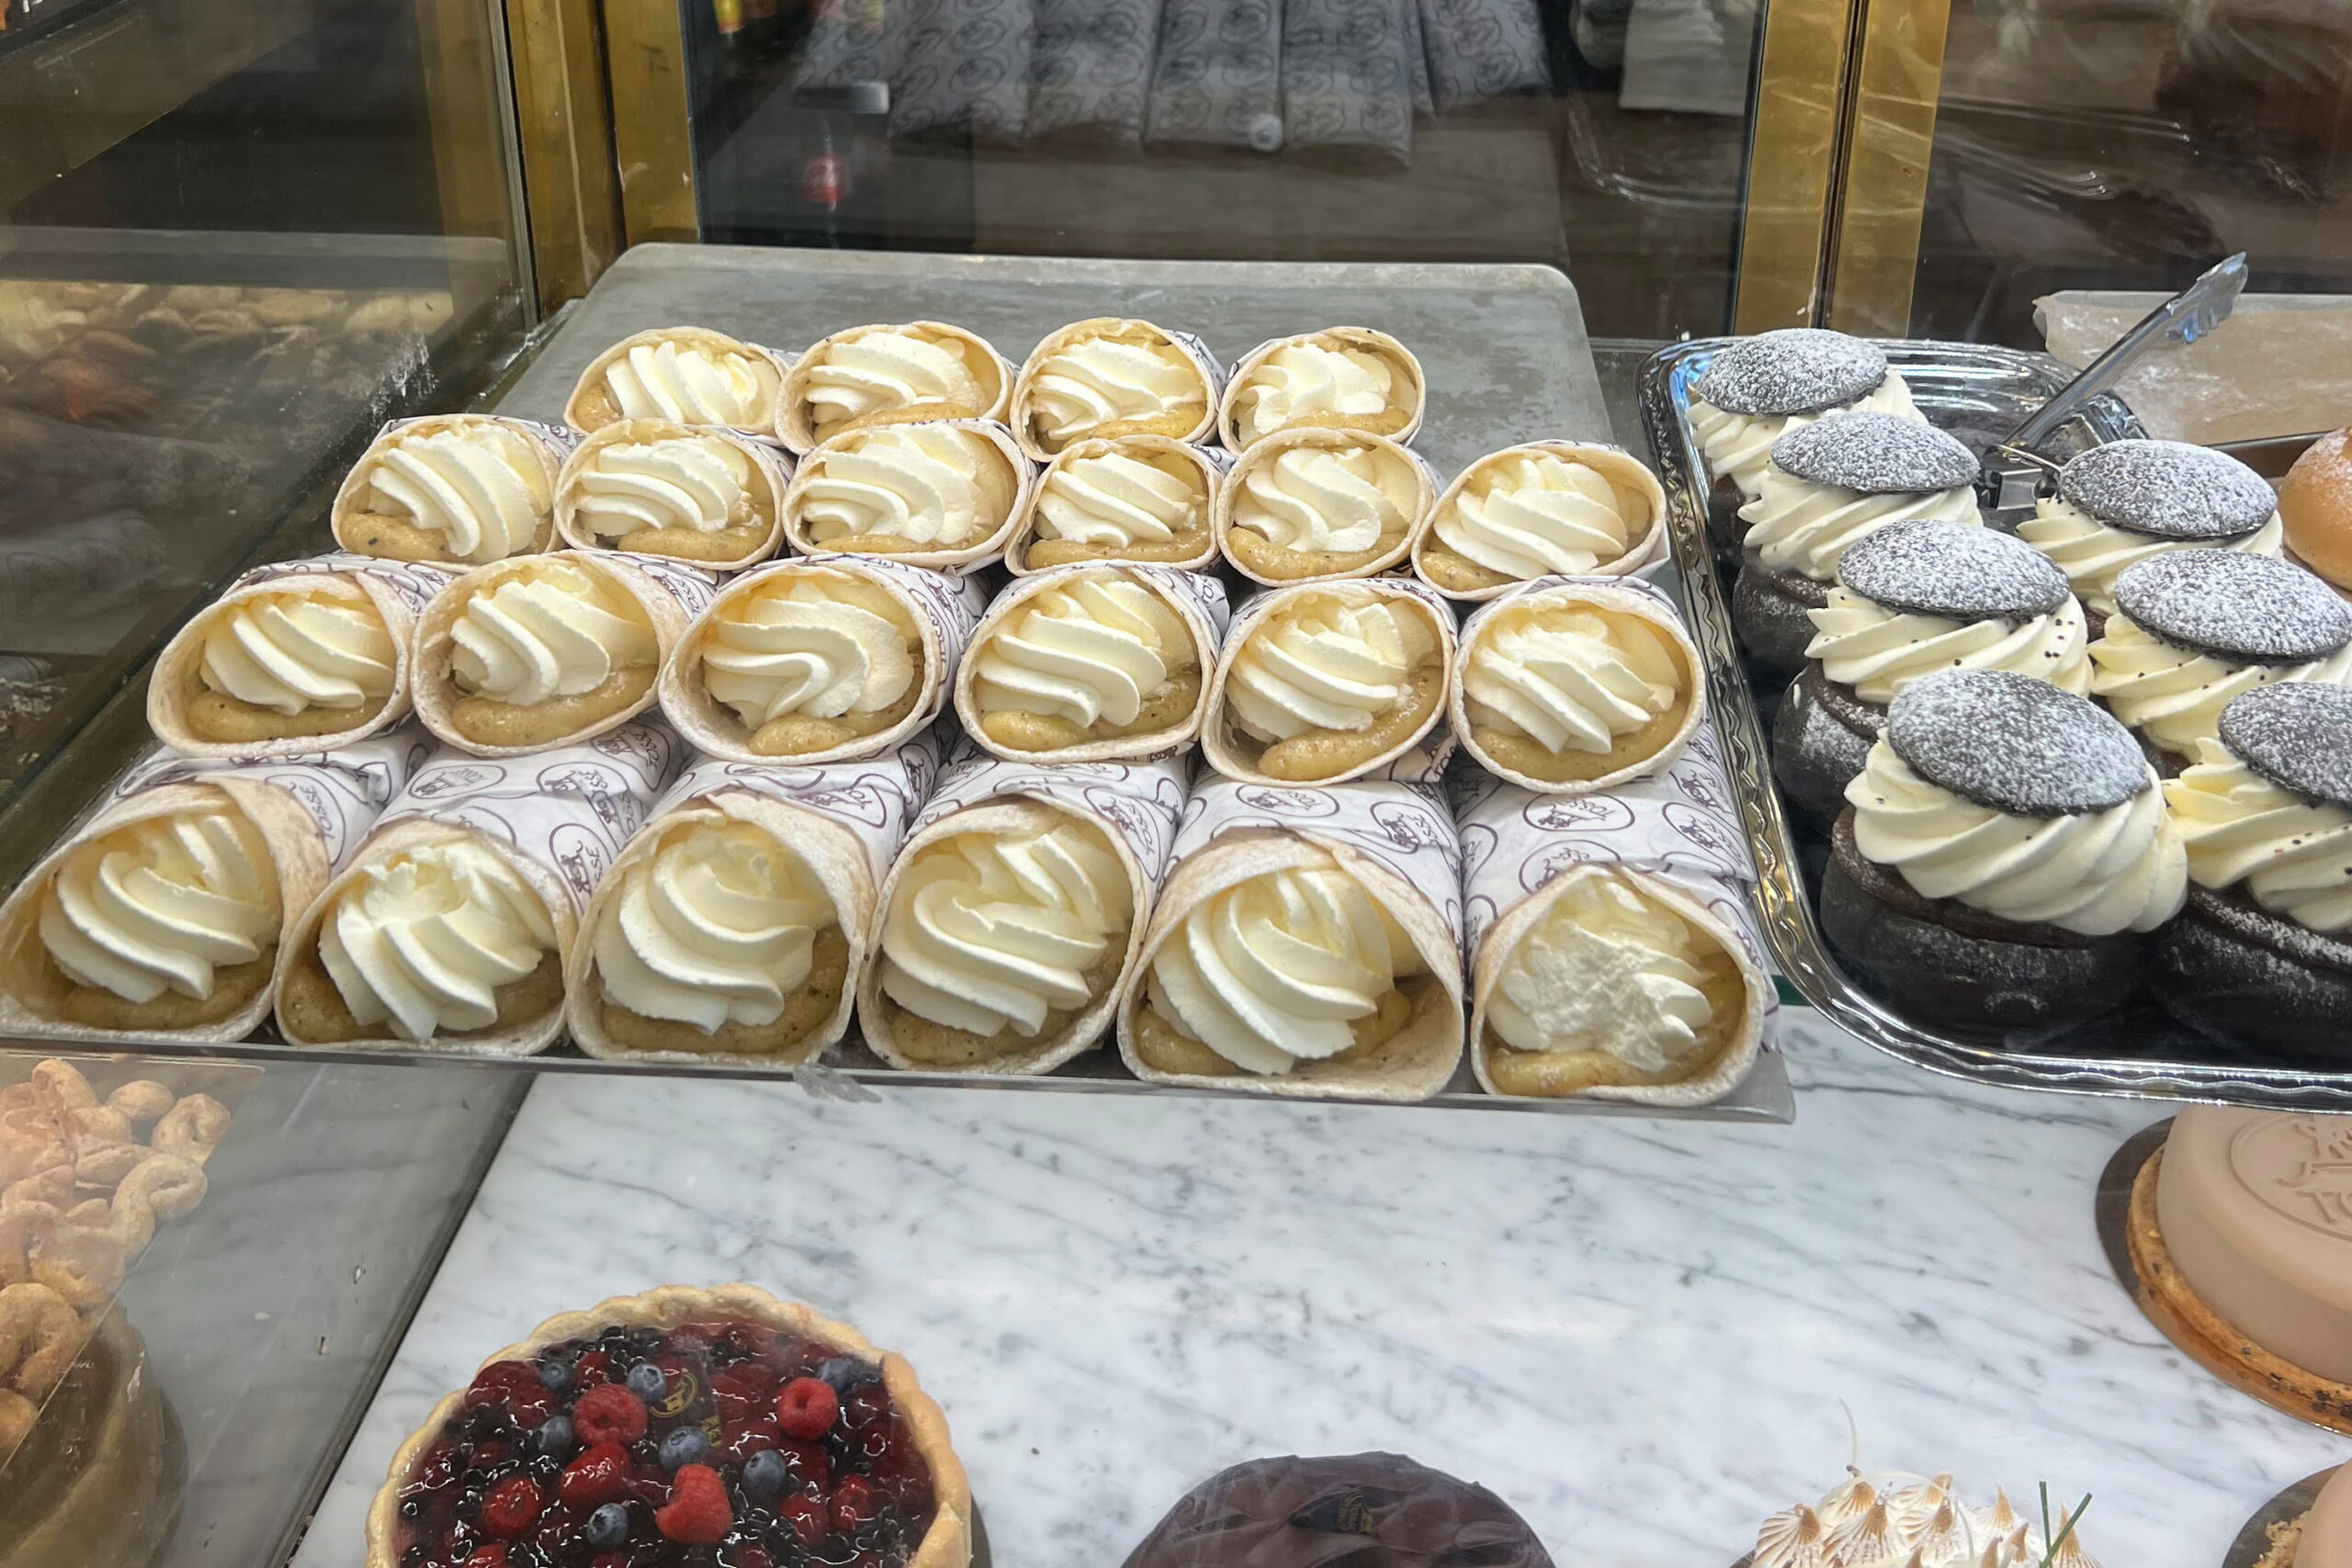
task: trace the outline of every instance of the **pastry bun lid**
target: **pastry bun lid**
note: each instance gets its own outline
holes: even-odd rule
[[[775,351],[702,326],[673,326],[644,330],[623,339],[598,355],[582,373],[566,402],[564,415],[567,426],[585,435],[624,416],[613,404],[602,383],[608,368],[637,347],[672,343],[752,360],[763,387],[764,406],[755,410],[747,429],[764,430],[774,425],[786,373],[786,361]]]
[[[967,366],[974,370],[989,400],[984,409],[944,416],[932,404],[881,412],[852,421],[831,435],[895,423],[939,422],[943,417],[1003,421],[1010,412],[1016,374],[1014,367],[988,340],[968,329],[933,320],[898,323],[867,323],[842,329],[820,339],[796,359],[783,381],[774,431],[786,446],[797,456],[818,446],[821,439],[808,415],[807,390],[815,370],[825,363],[830,348],[873,333],[917,332],[958,344]]]
[[[1203,410],[1199,419],[1184,433],[1171,438],[1188,444],[1215,439],[1223,383],[1221,368],[1200,338],[1138,319],[1102,317],[1074,322],[1050,333],[1037,344],[1020,367],[1010,397],[1006,419],[1026,454],[1041,464],[1092,436],[1081,436],[1061,446],[1052,446],[1033,429],[1031,400],[1046,362],[1057,352],[1091,339],[1107,337],[1129,342],[1140,337],[1155,346],[1174,347],[1190,361],[1200,377]]]
[[[634,550],[626,543],[627,536],[610,541],[600,536],[579,518],[580,486],[596,454],[613,446],[696,439],[715,440],[741,453],[752,464],[751,495],[755,511],[766,525],[763,537],[749,549],[731,558],[707,560],[657,555],[708,572],[744,570],[774,556],[783,543],[781,503],[791,473],[789,460],[767,441],[728,427],[685,425],[663,419],[614,421],[584,437],[565,461],[555,480],[554,526],[564,542],[578,550],[605,549],[625,554],[658,554]]]
[[[1525,455],[1548,455],[1593,469],[1610,479],[1613,486],[1634,490],[1647,506],[1647,524],[1630,532],[1627,550],[1615,560],[1597,564],[1582,577],[1620,577],[1638,572],[1663,560],[1667,553],[1667,502],[1661,483],[1645,463],[1612,445],[1551,439],[1519,444],[1484,455],[1468,465],[1442,491],[1430,511],[1428,523],[1418,531],[1410,557],[1416,576],[1453,599],[1482,602],[1505,595],[1532,579],[1516,580],[1476,590],[1449,590],[1432,581],[1423,567],[1424,558],[1433,551],[1452,551],[1438,536],[1437,525],[1457,508],[1464,491],[1486,468]]]

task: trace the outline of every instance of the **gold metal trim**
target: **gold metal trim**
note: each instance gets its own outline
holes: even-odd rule
[[[1854,18],[1853,0],[1770,0],[1760,56],[1734,322],[1739,333],[1815,323],[1826,255],[1840,125]]]
[[[1836,218],[1828,290],[1830,325],[1859,335],[1908,336],[1951,0],[1868,0],[1860,41],[1848,147]]]
[[[627,243],[632,245],[652,240],[690,241],[699,239],[681,6],[704,0],[603,0],[615,146]]]
[[[596,0],[505,0],[515,89],[515,108],[536,279],[543,312],[584,293],[622,248],[619,196],[612,149],[612,115],[605,82]]]

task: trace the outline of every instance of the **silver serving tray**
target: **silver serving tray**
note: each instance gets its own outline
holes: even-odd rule
[[[1641,372],[1642,412],[1668,501],[1671,540],[1736,795],[1758,868],[1758,910],[1765,939],[1789,981],[1822,1013],[1882,1051],[1939,1073],[1999,1087],[2143,1099],[2199,1100],[2280,1110],[2352,1111],[2352,1074],[2329,1074],[2254,1055],[2225,1053],[2142,998],[2102,1019],[2064,1032],[2019,1037],[1996,1047],[1951,1037],[1928,1021],[1901,1015],[1849,976],[1828,953],[1816,923],[1815,896],[1795,830],[1774,783],[1758,697],[1734,636],[1727,580],[1708,531],[1711,485],[1688,416],[1688,387],[1731,338],[1675,344],[1653,356]],[[2046,355],[1995,346],[1932,342],[1883,343],[1922,412],[1979,451],[2004,434],[2072,377],[2072,370]],[[2049,444],[2062,458],[2101,443],[2144,434],[2130,410],[2110,395],[2096,399]]]

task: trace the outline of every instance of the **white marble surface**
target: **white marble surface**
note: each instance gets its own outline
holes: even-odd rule
[[[2097,1495],[2086,1536],[2109,1568],[2211,1568],[2245,1518],[2280,1487],[2346,1456],[2352,1444],[2278,1416],[2211,1379],[2168,1347],[2112,1280],[2094,1236],[2091,1194],[2106,1159],[2161,1107],[1978,1090],[1902,1066],[1801,1015],[1790,1045],[1800,1121],[1773,1129],[1129,1098],[907,1091],[878,1104],[815,1103],[795,1089],[560,1077],[537,1084],[296,1560],[304,1568],[356,1563],[362,1512],[401,1434],[482,1357],[551,1313],[659,1282],[744,1280],[806,1299],[908,1354],[947,1408],[997,1551],[1006,1568],[1112,1568],[1179,1493],[1223,1465],[1260,1454],[1391,1449],[1488,1484],[1527,1515],[1563,1564],[1721,1568],[1746,1549],[1763,1514],[1827,1486],[1849,1457],[1849,1413],[1869,1466],[1957,1472],[1972,1487]]]

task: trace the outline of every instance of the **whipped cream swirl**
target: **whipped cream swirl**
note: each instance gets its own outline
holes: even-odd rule
[[[1249,632],[1233,656],[1226,690],[1227,700],[1242,730],[1262,740],[1279,741],[1314,731],[1354,732],[1367,729],[1407,700],[1414,674],[1438,653],[1437,638],[1420,607],[1385,600],[1357,601],[1334,593],[1309,593],[1273,612]]]
[[[1133,426],[1164,420],[1190,408],[1194,424],[1206,405],[1207,386],[1200,368],[1172,342],[1140,343],[1098,337],[1079,340],[1051,353],[1039,364],[1029,390],[1029,421],[1055,446],[1082,438],[1114,426]]]
[[[470,423],[422,433],[401,434],[377,452],[368,479],[370,511],[404,519],[419,528],[441,536],[449,556],[479,565],[529,549],[552,512],[552,485],[546,462],[527,435],[496,423]]]
[[[2081,696],[2089,694],[2091,682],[2086,622],[2079,603],[2070,597],[2057,611],[2015,622],[1998,619],[1968,621],[1886,608],[1839,585],[1829,590],[1827,606],[1807,612],[1817,629],[1805,655],[1821,662],[1827,680],[1852,688],[1861,700],[1883,706],[1919,676],[1948,669],[1997,669],[2043,681]]]
[[[1233,507],[1232,525],[1260,533],[1279,547],[1305,553],[1363,553],[1403,538],[1415,522],[1420,502],[1419,479],[1408,460],[1385,448],[1367,444],[1342,447],[1314,446],[1295,446],[1250,466]]]
[[[1202,512],[1207,500],[1198,480],[1123,452],[1113,451],[1072,458],[1056,466],[1044,479],[1037,500],[1037,531],[1042,536],[1065,538],[1083,544],[1118,547],[1167,543]]]
[[[217,612],[203,638],[198,673],[205,686],[246,704],[292,717],[312,709],[357,710],[379,705],[392,693],[398,652],[379,612],[363,595],[325,595],[291,589],[249,595]]]
[[[2278,558],[2284,551],[2283,524],[2276,513],[2253,533],[2232,539],[2207,537],[2165,538],[2113,527],[2058,496],[2038,500],[2034,516],[2018,525],[2018,536],[2038,548],[2064,572],[2080,602],[2103,615],[2114,613],[2113,585],[2120,573],[2140,560],[2179,550],[2220,548]]]
[[[768,424],[776,374],[773,365],[749,355],[673,340],[637,344],[605,368],[605,385],[624,417],[630,419],[661,419],[679,423],[761,428]]]
[[[102,834],[68,852],[42,899],[38,922],[40,940],[59,969],[78,986],[107,991],[132,1004],[145,1004],[169,992],[201,1000],[212,996],[216,969],[253,963],[276,939],[282,914],[276,868],[261,833],[242,811],[224,806],[170,813]]]
[[[976,673],[975,694],[982,712],[1022,711],[1066,720],[1086,729],[1101,721],[1127,726],[1136,719],[1146,700],[1164,687],[1177,666],[1193,661],[1193,640],[1182,616],[1158,592],[1124,576],[1080,574],[1025,596],[973,651]]]
[[[1669,635],[1639,616],[1586,609],[1532,609],[1501,615],[1479,637],[1464,664],[1464,690],[1477,720],[1526,735],[1555,755],[1569,750],[1600,754],[1672,709],[1684,694],[1689,677],[1684,658]]]
[[[817,363],[808,368],[804,392],[813,426],[820,433],[854,421],[921,405],[975,416],[987,412],[990,400],[961,352],[931,335],[910,328],[885,328],[827,344]]]
[[[468,599],[451,626],[451,670],[457,683],[468,693],[518,705],[531,705],[595,691],[618,669],[653,664],[659,659],[658,638],[641,610],[605,578],[557,557],[537,558],[530,566]]]
[[[1718,1043],[1732,1021],[1717,1019],[1701,965],[1721,951],[1717,943],[1637,886],[1618,868],[1593,865],[1567,873],[1568,882],[1505,959],[1487,1005],[1487,1020],[1508,1045],[1526,1052],[1603,1052],[1642,1073],[1657,1074],[1686,1066]]]
[[[1879,387],[1857,400],[1815,412],[1789,414],[1742,414],[1723,410],[1694,397],[1688,404],[1689,419],[1711,476],[1729,478],[1749,501],[1758,496],[1772,446],[1782,434],[1837,414],[1863,412],[1916,419],[1921,417],[1900,373],[1890,369]]]
[[[1318,424],[1335,416],[1363,420],[1382,414],[1398,401],[1397,373],[1384,355],[1365,348],[1310,340],[1286,344],[1272,352],[1248,372],[1246,382],[1235,396],[1236,424],[1245,446],[1289,426]]]
[[[1451,550],[1481,568],[1521,580],[1555,573],[1575,575],[1620,559],[1650,522],[1645,497],[1615,485],[1600,470],[1554,452],[1510,453],[1484,463],[1434,522],[1434,533]]]
[[[1832,581],[1845,551],[1861,538],[1896,521],[1928,520],[1967,525],[1982,524],[1973,489],[1966,486],[1928,493],[1865,493],[1797,479],[1770,465],[1760,477],[1758,497],[1741,508],[1738,515],[1750,525],[1744,537],[1744,547],[1758,553],[1766,569],[1795,572],[1819,582]]]
[[[2317,932],[2336,937],[2352,931],[2352,810],[2290,791],[2261,776],[2213,739],[2199,742],[2197,762],[2163,785],[2166,800],[2186,845],[2189,874],[2201,886],[2218,889],[2244,882],[2257,906]]]
[[[752,460],[723,440],[695,436],[640,443],[615,443],[597,449],[579,474],[576,515],[600,539],[623,539],[642,530],[678,528],[705,534],[752,521]]]
[[[497,1021],[497,988],[529,976],[558,945],[557,932],[544,901],[497,853],[477,843],[455,841],[424,845],[371,863],[339,893],[319,926],[320,959],[353,1017],[364,1027],[386,1023],[402,1039],[424,1043],[442,1032],[483,1030]]]
[[[2200,741],[2217,737],[2221,712],[2234,698],[2256,687],[2280,682],[2307,682],[2341,686],[2352,685],[2352,643],[2312,663],[2286,665],[2245,663],[2175,645],[2147,632],[2121,612],[2109,614],[2102,637],[2088,649],[2094,668],[2091,688],[2118,718],[2164,749],[2186,756],[2194,755]]]
[[[919,677],[920,647],[910,613],[881,586],[843,573],[811,574],[785,573],[726,602],[708,628],[702,653],[706,688],[752,728],[790,714],[830,718],[881,711],[900,700]]]
[[[811,540],[826,547],[846,538],[895,537],[944,549],[959,547],[993,533],[1003,522],[1011,499],[1002,456],[989,440],[976,432],[945,425],[887,427],[850,435],[803,461],[817,471],[801,491],[800,512]]]

